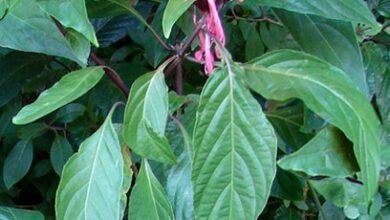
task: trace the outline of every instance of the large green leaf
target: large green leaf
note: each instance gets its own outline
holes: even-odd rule
[[[45,219],[43,215],[40,212],[36,211],[29,210],[23,209],[19,209],[1,206],[0,207],[0,219],[5,220],[43,220]]]
[[[307,106],[319,115],[341,129],[354,144],[354,152],[361,171],[361,178],[364,183],[366,198],[368,200],[373,196],[377,189],[380,169],[379,162],[379,122],[368,100],[348,78],[341,70],[315,57],[301,52],[285,50],[270,53],[253,61],[245,66],[247,72],[246,76],[247,82],[252,89],[262,95],[269,99],[282,100],[286,100],[292,98],[299,98],[303,100]]]
[[[271,190],[271,185],[276,173],[276,138],[272,127],[265,117],[259,104],[242,84],[240,76],[245,71],[236,65],[232,66],[228,63],[227,67],[214,71],[203,89],[197,114],[193,140],[195,151],[192,179],[194,187],[194,202],[196,219],[255,219],[263,210]]]
[[[65,165],[62,174],[56,196],[56,215],[58,219],[119,219],[122,214],[121,196],[122,196],[124,177],[124,163],[121,151],[121,148],[118,137],[111,120],[113,110],[112,110],[101,127],[91,136],[84,141],[81,145],[78,152],[71,157]]]
[[[5,185],[8,189],[10,188],[25,176],[29,170],[31,166],[33,158],[33,146],[31,140],[21,140],[16,144],[8,155],[4,162],[3,173],[3,178]]]
[[[141,169],[138,176],[137,175],[137,180],[130,197],[129,208],[129,219],[155,219],[157,220],[162,219],[166,220],[170,219],[174,219],[174,215],[170,204],[163,188],[154,175],[146,159],[144,159],[141,165]]]
[[[168,101],[168,88],[165,83],[164,75],[162,72],[163,67],[154,72],[145,74],[137,79],[132,85],[127,105],[126,106],[123,127],[123,134],[124,140],[134,152],[144,157],[156,160],[156,161],[170,163],[175,163],[175,156],[164,134],[168,115],[168,110],[169,106]]]
[[[353,155],[352,148],[349,147],[350,145],[341,132],[335,128],[331,127],[323,130],[319,133],[313,139],[300,149],[292,154],[290,154],[278,161],[278,165],[283,169],[292,171],[303,172],[308,175],[315,176],[321,176],[344,177],[352,175],[353,173],[357,171],[357,166],[356,161]]]
[[[370,25],[376,31],[380,31],[380,25],[377,23],[375,18],[367,6],[366,2],[362,0],[326,0],[321,1],[305,0],[285,0],[281,1],[269,0],[250,0],[255,1],[261,4],[277,8],[280,8],[304,14],[309,14],[316,15],[332,19],[348,21],[357,23],[361,23]]]
[[[294,13],[283,10],[275,10],[278,16],[289,30],[303,51],[319,57],[338,67],[348,74],[352,80],[356,83],[364,94],[368,95],[368,91],[362,57],[358,43],[355,35],[355,31],[353,26],[350,22],[332,20],[310,15]]]
[[[58,82],[52,87],[45,91],[41,93],[37,100],[33,103],[24,107],[13,119],[13,124],[26,124],[34,121],[44,116],[69,103],[75,100],[87,92],[92,88],[99,82],[103,75],[104,71],[102,67],[91,67],[72,72],[66,75]]]
[[[52,16],[56,18],[62,25],[68,28],[71,28],[82,34],[91,42],[96,46],[99,45],[92,25],[89,21],[85,4],[85,0],[38,0],[41,7],[48,13]]]
[[[11,2],[7,13],[4,18],[0,22],[0,46],[23,51],[43,53],[51,55],[64,57],[77,62],[81,65],[85,65],[87,61],[86,59],[80,60],[72,50],[70,45],[49,16],[41,9],[35,0],[20,0]]]
[[[173,26],[177,21],[185,12],[195,1],[196,0],[169,0],[167,5],[164,11],[162,23],[163,32],[165,37],[168,38],[171,32]]]

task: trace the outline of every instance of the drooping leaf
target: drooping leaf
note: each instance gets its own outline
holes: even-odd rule
[[[120,219],[122,210],[121,201],[124,173],[123,175],[124,164],[118,137],[111,121],[113,110],[112,110],[101,127],[91,136],[84,141],[81,145],[78,152],[72,156],[64,166],[56,196],[55,206],[56,210],[56,218],[61,219]]]
[[[79,33],[84,35],[88,40],[98,47],[99,45],[92,25],[89,21],[85,4],[85,0],[38,0],[38,2],[43,9],[52,16],[56,18],[62,25],[68,28],[71,28]]]
[[[70,45],[49,16],[41,9],[36,1],[32,0],[20,0],[12,2],[5,17],[0,22],[0,46],[22,51],[42,53],[55,56],[60,56],[74,61],[82,65],[86,65],[86,60],[80,60],[74,53]]]
[[[340,131],[333,127],[331,127],[323,130],[319,133],[309,142],[299,150],[282,158],[282,159],[278,161],[278,165],[283,169],[292,171],[301,172],[311,176],[321,176],[344,177],[350,176],[357,171],[357,166],[356,161],[353,155],[351,146]]]
[[[243,85],[240,76],[244,70],[235,65],[231,67],[230,62],[226,67],[214,71],[203,89],[197,114],[193,140],[195,151],[192,178],[194,190],[195,219],[202,219],[255,219],[263,210],[271,190],[271,185],[276,173],[275,161],[276,153],[276,138],[272,127],[263,114],[260,106],[247,89]]]
[[[172,209],[165,192],[163,188],[154,175],[146,159],[144,159],[141,165],[141,169],[138,176],[137,175],[137,180],[130,197],[129,208],[129,219],[170,219],[174,219],[174,215]]]
[[[127,196],[127,192],[128,192],[131,186],[133,176],[133,172],[131,168],[132,164],[132,162],[130,156],[130,152],[129,148],[125,145],[123,144],[122,150],[122,154],[124,163],[124,178],[122,188],[121,202],[121,206],[120,210],[123,214],[120,216],[122,220],[123,219],[123,215],[127,205],[127,200],[128,200]]]
[[[196,0],[169,0],[167,5],[164,11],[162,22],[163,33],[164,33],[165,38],[169,38],[173,26],[177,21],[185,12],[195,1]]]
[[[350,22],[332,20],[310,15],[294,13],[283,10],[275,10],[278,16],[289,30],[303,51],[319,57],[341,69],[358,85],[362,92],[368,96],[368,91],[362,57],[353,26]]]
[[[183,144],[185,146],[182,146],[183,150],[179,156],[177,160],[177,164],[170,168],[168,174],[166,188],[168,198],[172,205],[175,219],[179,220],[194,219],[193,206],[193,189],[191,179],[192,162],[193,154],[192,140],[184,126],[181,122],[175,120],[179,131],[178,132],[181,136],[179,144]]]
[[[66,32],[65,37],[69,43],[72,49],[72,50],[77,58],[84,61],[86,63],[89,57],[91,51],[91,47],[89,41],[81,34],[71,29]]]
[[[292,98],[299,98],[303,100],[308,107],[325,119],[342,130],[345,134],[354,144],[354,152],[361,171],[361,178],[364,183],[365,193],[367,202],[374,195],[377,189],[378,185],[380,167],[379,164],[380,160],[379,151],[380,146],[379,139],[379,122],[368,100],[348,78],[341,70],[317,58],[301,52],[285,50],[270,53],[253,61],[245,66],[247,83],[253,90],[269,99],[282,100],[286,100]]]
[[[42,213],[38,212],[40,211],[35,211],[24,209],[18,209],[9,207],[1,206],[0,207],[0,219],[9,220],[44,220],[45,218]]]
[[[50,160],[55,172],[56,172],[60,177],[64,166],[66,162],[73,153],[73,149],[67,139],[59,135],[56,135],[56,136],[51,147],[50,154]]]
[[[132,85],[127,105],[126,106],[123,127],[123,136],[125,141],[133,151],[141,156],[161,162],[170,163],[175,163],[175,156],[164,134],[168,115],[168,89],[165,83],[164,75],[162,72],[163,66],[155,72],[147,73],[137,79]]]
[[[376,22],[375,18],[367,6],[366,2],[362,0],[331,0],[323,1],[301,0],[285,0],[281,1],[267,0],[252,0],[264,5],[296,12],[298,13],[316,15],[332,19],[348,21],[357,23],[361,23],[369,25],[376,31],[380,31],[380,25]]]
[[[87,92],[98,83],[103,76],[104,72],[102,67],[89,67],[87,68],[72,72],[66,75],[58,82],[52,87],[45,91],[41,93],[37,100],[33,103],[24,107],[13,119],[13,124],[26,124],[34,121],[73,101],[81,96]]]
[[[288,172],[283,170],[279,168],[277,171],[275,179],[274,179],[271,191],[271,196],[285,200],[296,201],[303,200],[304,198],[304,180],[293,173]]]
[[[6,187],[9,189],[26,175],[30,168],[32,163],[33,157],[33,146],[31,140],[21,140],[16,144],[6,158],[4,162],[3,173],[3,179]]]

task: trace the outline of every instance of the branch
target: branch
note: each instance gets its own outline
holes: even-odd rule
[[[183,70],[181,62],[176,66],[176,92],[179,96],[183,95],[184,91],[183,86]]]
[[[115,84],[121,91],[127,98],[129,95],[129,90],[128,88],[117,72],[111,68],[105,65],[105,62],[98,57],[97,56],[95,53],[91,53],[90,56],[91,59],[97,64],[101,66],[104,66],[105,73]]]

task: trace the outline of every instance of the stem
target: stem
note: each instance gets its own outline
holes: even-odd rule
[[[129,95],[129,90],[128,88],[117,72],[111,68],[105,65],[105,62],[98,57],[93,52],[92,54],[91,52],[90,57],[95,63],[99,65],[104,66],[105,72],[105,73],[115,84],[127,98]]]
[[[176,66],[176,93],[180,96],[182,96],[184,92],[183,85],[183,70],[181,62]]]
[[[307,182],[310,189],[313,195],[314,200],[317,207],[320,213],[324,220],[328,220],[326,215],[323,209],[322,208],[322,207],[317,194],[315,190],[313,188],[309,182]]]
[[[179,57],[183,58],[186,52],[189,48],[196,37],[201,30],[204,24],[204,18],[202,17],[197,23],[194,30],[191,34],[187,39],[183,45],[178,51],[178,53]]]

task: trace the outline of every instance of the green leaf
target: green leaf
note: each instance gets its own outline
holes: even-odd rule
[[[23,209],[19,209],[1,206],[0,207],[0,219],[9,220],[43,220],[46,218],[40,212],[36,211],[29,210]]]
[[[16,144],[6,158],[4,162],[3,173],[3,179],[6,187],[9,189],[16,183],[22,179],[26,175],[30,168],[32,163],[33,157],[33,146],[31,141],[27,140],[21,140]]]
[[[265,49],[261,39],[255,25],[250,25],[250,30],[248,35],[249,35],[245,45],[245,54],[246,60],[250,60],[263,54]]]
[[[53,86],[47,90],[41,93],[37,100],[33,103],[24,107],[13,119],[13,124],[26,124],[34,121],[44,116],[69,103],[75,100],[87,92],[97,84],[103,76],[104,72],[102,67],[90,67],[72,72],[66,75],[58,82]]]
[[[290,12],[283,10],[275,10],[278,16],[289,30],[303,51],[319,57],[341,69],[358,85],[362,92],[368,96],[368,90],[366,76],[364,69],[362,57],[353,25],[348,22],[325,19],[320,17],[312,16]]]
[[[143,75],[136,80],[132,85],[127,105],[126,106],[123,127],[123,134],[124,140],[130,147],[133,151],[141,156],[161,162],[173,164],[175,163],[175,156],[164,134],[168,115],[168,88],[165,83],[164,75],[162,72],[162,67],[155,72],[151,72]]]
[[[163,17],[162,24],[163,31],[165,38],[169,38],[173,26],[177,21],[187,10],[195,1],[196,0],[169,0],[167,5],[164,11]]]
[[[299,211],[292,208],[293,207],[288,207],[280,206],[276,211],[275,215],[273,219],[276,220],[300,220],[302,219],[301,215]]]
[[[331,127],[323,130],[314,137],[313,139],[300,149],[292,154],[287,155],[277,162],[282,169],[299,172],[303,172],[308,175],[313,176],[321,176],[344,177],[350,176],[357,171],[357,164],[352,152],[352,148],[347,147],[350,145],[341,132],[337,128]]]
[[[4,47],[22,51],[44,53],[50,55],[63,57],[75,61],[81,65],[86,65],[87,60],[79,60],[72,50],[70,45],[49,16],[41,9],[36,1],[28,0],[19,0],[17,1],[12,1],[5,17],[0,22],[0,47]]]
[[[169,95],[169,115],[171,115],[173,114],[187,102],[187,98],[184,96],[180,96],[175,93],[177,92],[171,91],[170,91],[168,95]]]
[[[57,134],[55,138],[51,147],[50,154],[50,160],[55,172],[56,172],[60,177],[64,166],[66,162],[73,153],[73,149],[67,139]]]
[[[141,165],[141,169],[137,177],[137,180],[130,197],[129,208],[129,219],[174,219],[172,208],[168,200],[163,188],[154,175],[146,159],[144,159]]]
[[[271,190],[271,185],[276,173],[276,138],[272,127],[263,114],[261,107],[251,94],[243,85],[239,76],[245,71],[236,65],[231,66],[229,62],[227,67],[214,71],[203,89],[197,114],[194,135],[194,144],[195,152],[192,177],[194,189],[195,218],[222,219],[255,219],[263,210]]]
[[[348,205],[357,205],[364,202],[364,191],[363,186],[357,183],[352,182],[342,178],[327,178],[322,180],[310,180],[310,185],[323,196],[328,200],[338,207],[344,207]]]
[[[68,28],[71,28],[79,33],[83,35],[98,48],[99,44],[95,35],[94,29],[88,18],[85,2],[85,0],[38,0],[38,2],[43,9],[49,14],[54,17],[64,26]]]
[[[121,206],[120,211],[122,212],[121,219],[123,219],[123,215],[125,214],[125,210],[127,205],[127,199],[128,201],[127,194],[131,186],[133,176],[133,172],[131,168],[132,164],[131,158],[130,156],[130,152],[129,148],[125,145],[122,145],[122,155],[124,163],[124,169],[123,174],[124,172],[124,178],[122,188],[121,202]]]
[[[299,13],[306,14],[316,15],[331,19],[341,20],[370,25],[374,30],[379,32],[381,27],[377,22],[375,18],[367,6],[366,2],[362,0],[331,0],[323,1],[301,0],[285,0],[281,1],[269,0],[254,0],[261,4],[277,8],[281,8],[287,10]]]
[[[75,55],[78,59],[86,61],[84,62],[86,63],[90,55],[91,49],[90,43],[89,42],[84,36],[77,32],[71,29],[66,32],[65,36],[71,47]]]
[[[380,167],[379,164],[380,160],[379,151],[380,146],[379,139],[379,122],[368,100],[348,78],[341,70],[317,58],[301,52],[285,50],[270,53],[253,61],[245,67],[247,71],[246,77],[248,85],[255,91],[268,99],[285,100],[292,98],[301,98],[309,108],[328,121],[342,130],[345,134],[354,144],[354,152],[361,171],[361,178],[364,183],[365,193],[367,202],[374,195],[377,189],[378,185]]]
[[[124,173],[123,174],[124,164],[119,139],[111,121],[113,110],[112,110],[101,127],[91,136],[84,141],[81,145],[78,152],[71,157],[65,165],[62,174],[58,189],[57,190],[55,206],[56,210],[56,218],[61,219],[120,219],[122,210],[121,201]]]
[[[81,104],[76,103],[72,103],[63,107],[58,110],[55,117],[55,121],[62,123],[68,123],[73,121],[84,114],[86,110],[86,107]]]
[[[279,198],[279,199],[295,201],[303,200],[304,198],[304,180],[293,173],[288,172],[283,170],[279,168],[277,171],[276,177],[273,182],[271,193],[271,196]]]

